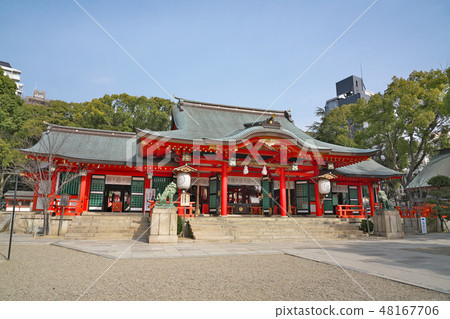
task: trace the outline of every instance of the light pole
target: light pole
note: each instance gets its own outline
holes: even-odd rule
[[[185,229],[186,219],[185,221],[186,206],[189,206],[190,202],[190,194],[185,192],[191,187],[191,173],[198,171],[186,164],[185,165],[174,169],[173,172],[177,174],[177,187],[182,190],[182,194],[180,200],[180,206],[183,206],[183,221],[182,236],[185,237]],[[198,206],[198,203],[195,204]]]
[[[10,233],[9,244],[7,260],[10,260],[10,255],[11,249],[12,239],[14,224],[15,215],[16,199],[18,183],[19,172],[16,172],[15,185],[14,198],[13,203],[12,218],[11,216]]]

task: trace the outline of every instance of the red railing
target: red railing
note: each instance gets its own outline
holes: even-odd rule
[[[337,205],[336,214],[339,218],[364,218],[366,217],[364,209],[362,205]]]
[[[69,205],[64,207],[64,215],[71,216],[77,215],[76,210],[77,206],[79,202],[78,198],[76,196],[72,196],[69,200]],[[49,212],[54,215],[58,216],[62,214],[63,210],[63,206],[60,205],[60,195],[56,195],[58,196],[55,196],[55,200],[50,203]]]
[[[415,206],[410,210],[409,208],[401,209],[401,208],[397,206],[395,207],[399,213],[401,218],[412,218],[423,217],[427,217],[432,213],[433,209],[432,205],[426,205],[422,206]]]
[[[180,201],[174,201],[173,203],[177,209],[177,213],[179,216],[183,216],[184,214],[184,209],[186,209],[185,216],[188,217],[194,217],[195,215],[195,207],[192,205],[196,203],[195,202],[191,202],[190,201],[189,206],[183,207],[184,206],[180,206]],[[155,207],[155,201],[150,201],[150,216],[152,212],[154,207]]]
[[[290,212],[287,212],[291,215],[296,215],[296,207],[292,205],[291,204],[291,208]],[[280,213],[279,210],[281,211],[277,205],[275,205],[274,208],[274,213],[272,214],[277,215]]]

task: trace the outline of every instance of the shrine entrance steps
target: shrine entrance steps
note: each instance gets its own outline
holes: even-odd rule
[[[85,213],[80,216],[75,216],[69,225],[64,239],[77,240],[122,239],[137,239],[139,238],[144,241],[148,241],[149,218],[141,213]]]
[[[360,220],[356,219],[348,220],[335,218],[293,217],[253,217],[236,216],[218,217],[211,217],[203,216],[190,219],[189,222],[195,242],[275,242],[292,241],[311,240],[311,237],[315,239],[356,239],[367,238],[366,234],[359,230]]]

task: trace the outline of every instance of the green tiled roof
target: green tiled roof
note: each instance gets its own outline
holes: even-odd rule
[[[290,118],[290,112],[238,107],[179,99],[179,101],[173,110],[173,120],[177,130],[155,132],[142,129],[142,133],[152,135],[183,140],[190,140],[194,139],[206,141],[208,140],[229,141],[234,139],[238,140],[246,137],[250,134],[260,132],[266,135],[277,134],[284,135],[295,140],[301,145],[305,145],[310,147],[314,147],[321,151],[338,154],[373,155],[377,150],[351,148],[323,142],[313,138],[295,126],[293,122]],[[246,128],[245,124],[263,121],[272,116],[274,114],[274,120],[281,124],[280,128],[269,128],[258,125]]]
[[[51,154],[65,158],[77,162],[87,161],[91,163],[122,164],[135,162],[136,152],[136,134],[134,133],[68,127],[55,125],[49,125],[48,130],[42,134],[41,140],[36,144],[30,148],[21,151],[31,154]]]
[[[234,139],[238,140],[255,134],[261,136],[280,136],[296,140],[299,144],[315,147],[324,153],[369,156],[375,153],[375,150],[349,148],[322,142],[312,138],[294,125],[288,111],[265,111],[261,109],[242,108],[220,105],[181,100],[173,111],[173,120],[177,128],[176,130],[155,132],[140,130],[135,133],[68,127],[55,125],[49,125],[48,130],[42,134],[41,140],[32,147],[21,151],[31,154],[47,154],[51,153],[71,161],[123,165],[133,165],[136,161],[136,140],[142,134],[152,134],[182,141],[201,140],[205,143],[213,143],[217,141],[226,142]],[[370,160],[337,169],[335,174],[350,176],[386,178],[403,175]],[[280,123],[280,127],[262,127],[263,123],[258,123],[269,118],[274,114],[274,120]],[[53,149],[49,152],[48,144],[53,145]],[[249,124],[257,122],[254,126]]]
[[[388,168],[382,165],[371,159],[370,160],[364,161],[358,163],[335,169],[334,174],[342,176],[354,177],[379,178],[385,178],[400,177],[404,175],[404,174]]]
[[[409,184],[406,188],[409,189],[429,187],[428,180],[434,176],[441,175],[450,177],[450,148],[440,150],[438,155],[434,156],[430,161],[414,178]]]

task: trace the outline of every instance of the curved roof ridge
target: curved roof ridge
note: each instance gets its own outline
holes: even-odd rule
[[[67,132],[68,133],[82,133],[98,135],[113,135],[118,136],[122,135],[122,136],[126,135],[128,137],[132,135],[136,135],[136,133],[134,132],[128,132],[111,130],[97,129],[88,128],[76,127],[66,126],[48,123],[46,121],[45,123],[47,126],[47,131]]]
[[[230,111],[245,112],[267,114],[267,116],[274,114],[281,116],[286,116],[286,113],[290,113],[292,110],[271,110],[267,108],[266,109],[262,108],[256,108],[237,106],[228,105],[224,104],[220,104],[208,102],[204,102],[191,100],[180,98],[175,96],[176,99],[178,99],[178,103],[187,104],[191,104],[188,106],[196,107],[211,108],[218,109],[222,109]]]

